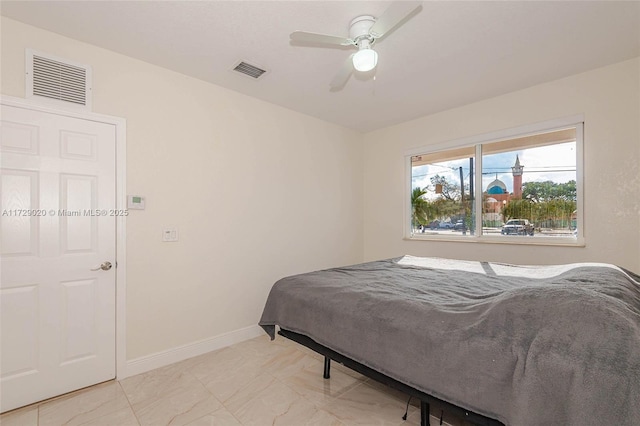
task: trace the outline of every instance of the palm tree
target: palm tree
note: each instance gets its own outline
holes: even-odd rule
[[[426,189],[417,187],[413,189],[411,197],[412,215],[412,226],[414,229],[421,225],[426,225],[428,222],[430,210],[430,203],[422,197],[426,194]]]

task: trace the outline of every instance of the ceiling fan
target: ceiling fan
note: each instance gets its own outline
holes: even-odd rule
[[[378,53],[371,48],[377,40],[383,37],[417,9],[421,6],[422,1],[394,1],[379,18],[367,15],[359,16],[350,22],[349,38],[302,31],[296,31],[290,34],[291,41],[306,43],[315,43],[344,46],[354,46],[359,50],[350,56],[330,83],[330,89],[338,89],[345,85],[354,69],[360,72],[372,71],[377,65]]]

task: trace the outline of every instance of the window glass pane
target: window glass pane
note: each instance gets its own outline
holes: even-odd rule
[[[576,149],[575,128],[556,131],[482,145],[482,213],[483,235],[490,237],[509,238],[513,235],[522,235],[537,239],[553,237],[577,237],[576,228],[577,224],[576,173]]]
[[[474,176],[475,150],[474,146],[446,151],[411,157],[411,178],[412,182],[411,205],[411,236],[421,235],[470,236],[475,234],[474,225],[473,180]]]

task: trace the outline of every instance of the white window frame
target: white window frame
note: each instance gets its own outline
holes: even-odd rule
[[[584,115],[575,115],[498,131],[421,147],[412,149],[405,152],[405,170],[404,239],[414,241],[448,241],[472,243],[509,244],[585,247],[585,244],[584,188],[584,163],[583,159],[584,137]],[[413,156],[429,154],[455,149],[475,146],[475,163],[474,178],[476,182],[482,182],[482,144],[488,144],[504,140],[557,130],[574,126],[576,130],[576,189],[577,237],[548,237],[539,239],[522,236],[511,236],[504,238],[494,236],[476,235],[472,236],[454,235],[436,235],[412,234],[411,217],[412,165],[411,160]],[[475,229],[482,230],[482,185],[477,185],[474,189]]]

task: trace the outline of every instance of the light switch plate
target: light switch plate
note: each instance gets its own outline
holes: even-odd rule
[[[178,240],[178,228],[174,226],[163,227],[162,237],[162,241],[165,242],[177,242]]]

